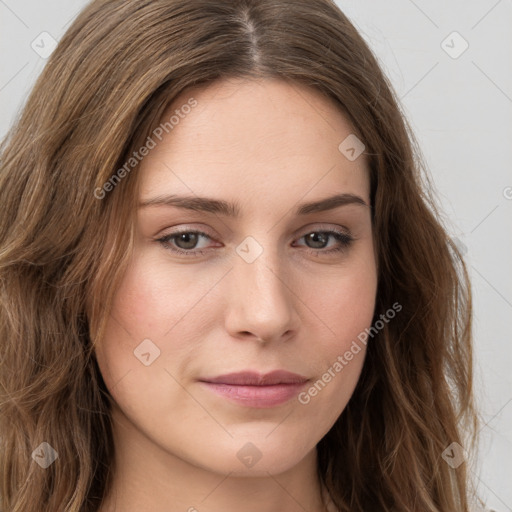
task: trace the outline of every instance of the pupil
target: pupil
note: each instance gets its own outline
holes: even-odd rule
[[[314,243],[312,244],[316,244],[318,243],[318,239],[320,239],[320,245],[314,246],[314,248],[321,248],[326,245],[325,244],[327,240],[327,238],[326,234],[322,233],[310,233],[307,238],[308,239]]]

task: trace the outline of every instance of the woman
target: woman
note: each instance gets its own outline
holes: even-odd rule
[[[95,0],[81,13],[59,43],[3,146],[0,181],[2,317],[1,374],[1,511],[285,511],[468,511],[474,499],[467,459],[475,442],[477,421],[472,392],[471,295],[465,264],[443,228],[412,134],[389,83],[361,36],[333,2],[326,0]]]

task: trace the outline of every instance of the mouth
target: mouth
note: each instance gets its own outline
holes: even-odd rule
[[[258,408],[268,408],[284,404],[297,395],[310,379],[301,375],[283,370],[277,370],[266,374],[262,374],[254,371],[246,371],[227,374],[215,377],[200,379],[199,382],[210,391],[242,406]]]

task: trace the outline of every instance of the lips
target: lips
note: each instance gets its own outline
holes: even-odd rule
[[[246,371],[227,374],[211,378],[199,379],[203,382],[206,382],[220,384],[222,384],[256,386],[267,386],[279,384],[301,384],[307,381],[308,379],[301,375],[283,370],[277,370],[264,374],[253,371]]]
[[[277,406],[285,403],[298,394],[302,388],[309,379],[301,375],[283,370],[277,370],[266,374],[251,371],[237,372],[200,380],[201,384],[213,393],[245,407],[266,408]]]

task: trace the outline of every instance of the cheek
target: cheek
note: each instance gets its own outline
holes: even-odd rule
[[[143,256],[134,259],[123,279],[121,285],[117,291],[113,305],[113,313],[122,325],[135,336],[142,339],[153,336],[158,339],[162,339],[171,333],[174,328],[182,329],[184,324],[180,321],[193,317],[196,321],[198,309],[194,307],[202,300],[218,278],[217,275],[202,274],[199,280],[191,265],[184,269],[177,265],[163,264],[155,258]]]
[[[160,355],[160,333],[169,330],[176,321],[176,308],[170,307],[165,292],[166,286],[165,281],[151,265],[142,265],[135,258],[124,276],[114,298],[110,317],[108,319],[102,342],[98,344],[96,351],[98,362],[106,383],[114,397],[115,393],[114,387],[130,373],[129,381],[135,376],[138,380],[142,379],[141,385],[145,384],[143,380],[153,372],[143,372],[146,367],[143,362],[148,357],[157,362]],[[144,351],[138,349],[144,346]]]
[[[171,327],[177,311],[181,309],[183,300],[187,300],[186,284],[182,282],[179,275],[167,275],[161,272],[157,265],[145,264],[143,259],[134,259],[133,264],[128,270],[116,295],[113,306],[113,310],[124,324],[133,328],[140,335],[146,336],[151,332],[154,336],[164,329]]]
[[[334,269],[319,279],[307,282],[304,296],[308,298],[307,304],[316,314],[330,334],[323,339],[326,352],[331,356],[347,349],[353,340],[371,324],[375,308],[377,285],[377,272],[375,262],[369,251],[362,251],[348,263],[346,267]]]
[[[303,294],[310,299],[305,302],[318,318],[318,325],[322,326],[321,331],[328,334],[316,338],[311,359],[318,362],[316,373],[318,378],[315,384],[307,390],[302,403],[312,405],[325,418],[335,419],[342,411],[349,399],[359,379],[366,352],[367,333],[371,325],[375,310],[377,279],[375,261],[370,257],[356,259],[342,271],[338,269],[329,276],[325,276],[314,285],[308,282],[305,286],[310,291]]]
[[[130,379],[141,379],[141,385],[151,385],[151,378],[155,379],[156,371],[144,371],[157,368],[163,369],[169,366],[169,361],[187,363],[193,355],[191,351],[200,331],[206,327],[207,316],[204,311],[211,311],[215,308],[208,293],[220,278],[215,272],[204,273],[199,280],[192,266],[184,267],[164,265],[153,258],[143,256],[133,259],[123,278],[114,298],[111,315],[108,320],[102,343],[98,344],[96,351],[98,362],[107,385],[114,386],[130,372]],[[136,356],[149,353],[150,364],[149,368]]]
[[[185,282],[184,277],[165,275],[158,266],[145,263],[141,260],[133,262],[124,276],[114,298],[111,315],[108,319],[103,339],[98,345],[96,352],[98,364],[107,388],[122,412],[143,429],[151,429],[148,418],[160,418],[161,424],[167,424],[170,411],[177,409],[187,411],[191,400],[173,378],[174,370],[169,361],[189,362],[190,334],[183,326],[189,324],[179,321],[184,318],[188,320],[187,313],[197,301],[196,292],[198,287]]]

